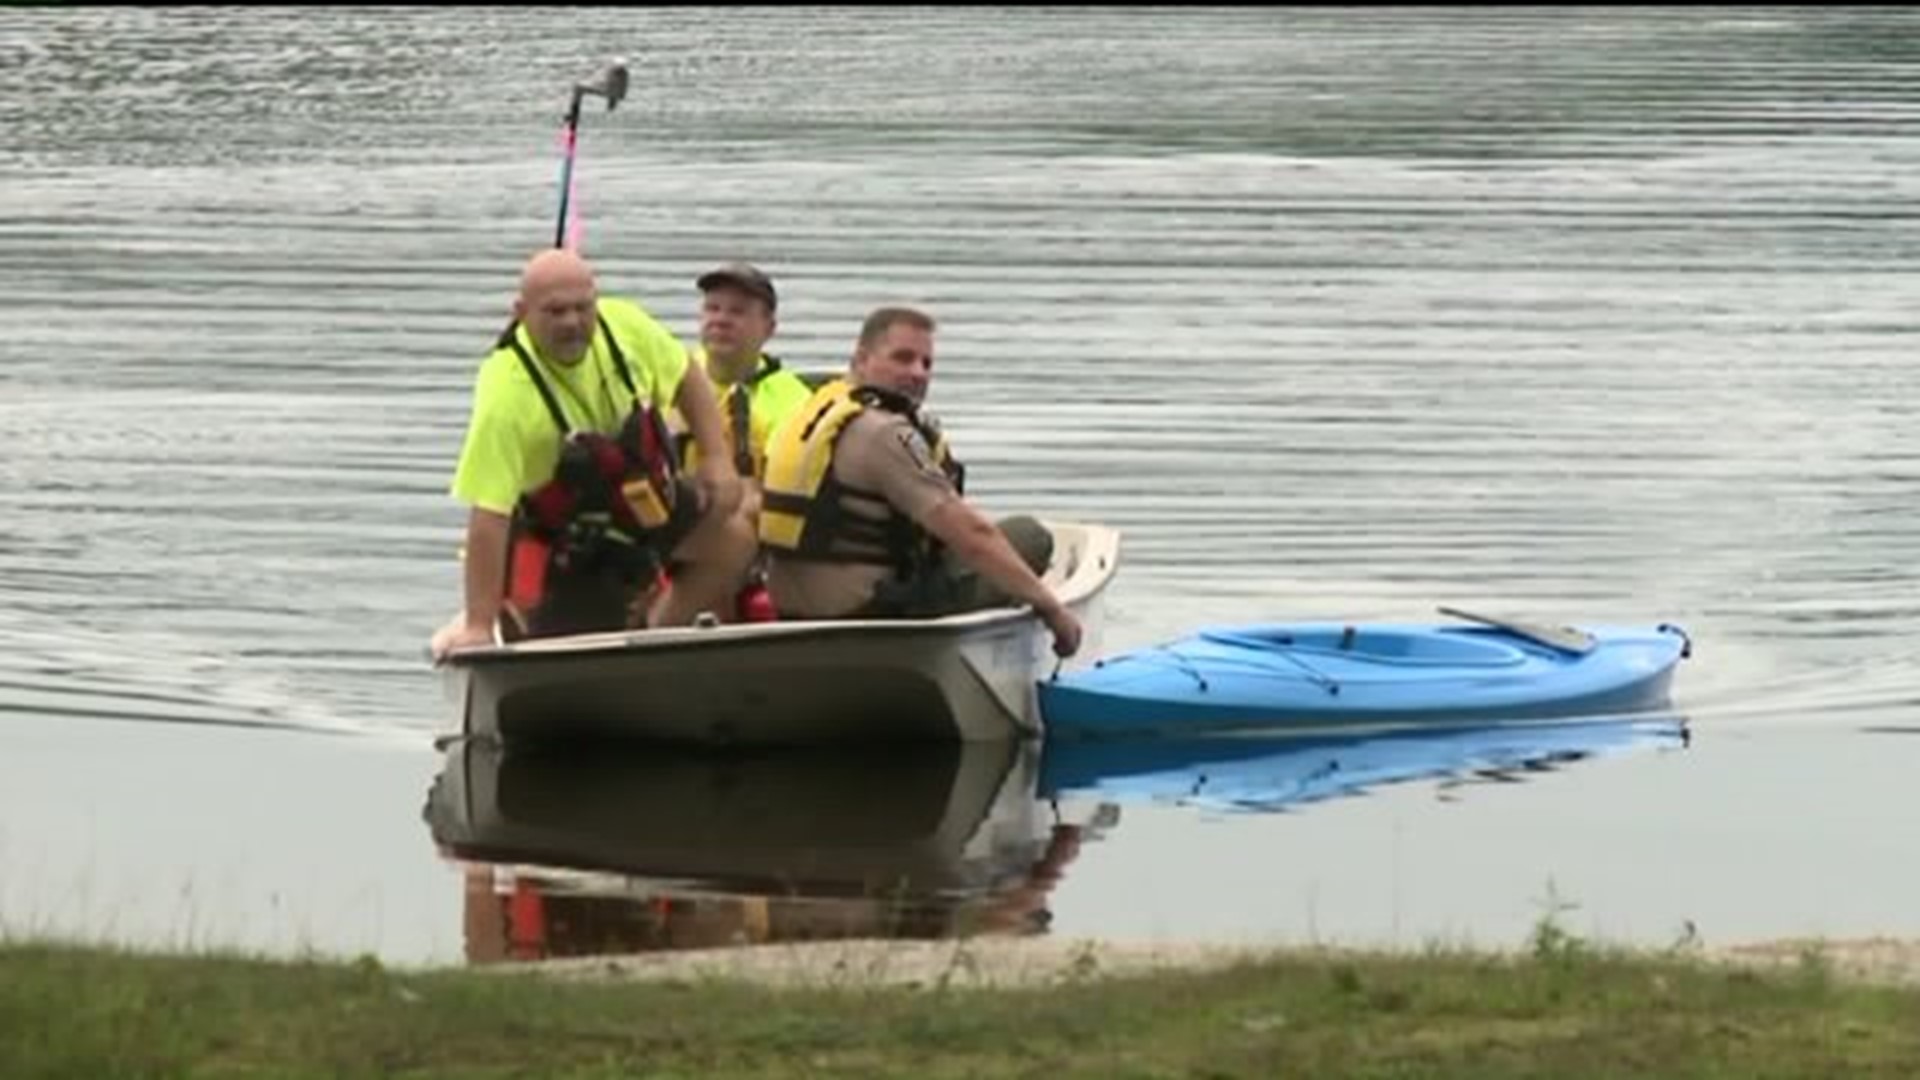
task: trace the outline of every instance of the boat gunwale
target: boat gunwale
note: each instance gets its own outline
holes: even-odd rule
[[[804,642],[837,637],[882,636],[890,638],[948,636],[1010,624],[1031,615],[1024,605],[1015,609],[1003,607],[932,620],[794,620],[782,622],[725,624],[708,627],[620,631],[529,640],[525,642],[466,649],[447,659],[450,667],[472,667],[593,656],[629,652],[671,652],[727,646]]]

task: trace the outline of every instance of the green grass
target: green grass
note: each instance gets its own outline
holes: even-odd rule
[[[497,970],[396,971],[372,962],[277,962],[236,957],[145,955],[97,946],[0,944],[0,1076],[832,1076],[1233,1077],[1302,1076],[1449,1077],[1651,1075],[1665,1077],[1912,1076],[1920,1073],[1920,992],[1838,980],[1814,953],[1797,966],[1764,973],[1681,958],[1604,952],[1563,935],[1536,933],[1531,952],[1515,959],[1453,951],[1418,955],[1279,954],[1213,972],[1064,980],[1057,985],[1021,989],[820,987],[778,990],[725,981],[663,982],[567,979]]]

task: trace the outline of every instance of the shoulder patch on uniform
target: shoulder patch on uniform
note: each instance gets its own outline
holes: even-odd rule
[[[918,468],[938,472],[933,460],[931,448],[922,434],[911,424],[903,423],[895,426],[894,436],[902,445]]]

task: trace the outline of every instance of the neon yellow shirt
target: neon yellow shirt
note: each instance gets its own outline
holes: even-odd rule
[[[790,413],[808,400],[813,391],[797,374],[783,366],[767,373],[770,359],[763,354],[756,364],[755,373],[760,378],[753,384],[748,402],[748,447],[753,464],[753,477],[764,476],[767,441],[771,434]],[[716,377],[713,383],[728,445],[735,445],[734,427],[739,409],[735,399],[742,389],[739,383],[721,383]],[[690,470],[697,465],[699,458],[697,447],[687,440],[683,454],[683,467]],[[712,376],[713,372],[703,346],[695,346],[692,359]],[[688,431],[683,419],[676,411],[668,415],[670,425],[677,435]]]
[[[479,368],[468,429],[450,493],[464,504],[509,515],[521,495],[541,487],[553,477],[563,437],[538,390],[512,349],[503,345],[488,355]],[[584,358],[569,368],[541,359],[523,325],[513,330],[522,347],[532,356],[572,429],[614,434],[634,404],[620,378],[603,333],[597,330]],[[624,299],[601,297],[597,310],[617,339],[638,396],[662,412],[672,406],[687,368],[688,355],[678,340],[639,305]]]

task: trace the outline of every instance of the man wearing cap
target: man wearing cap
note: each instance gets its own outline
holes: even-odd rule
[[[810,387],[776,358],[762,352],[765,344],[775,331],[778,300],[774,284],[766,274],[748,263],[731,263],[702,274],[695,283],[702,294],[700,314],[700,346],[693,355],[714,384],[736,472],[749,482],[763,474],[766,444],[772,429],[811,394]],[[697,468],[699,453],[676,418],[685,468]],[[757,511],[756,484],[749,483],[745,501],[748,514]]]

